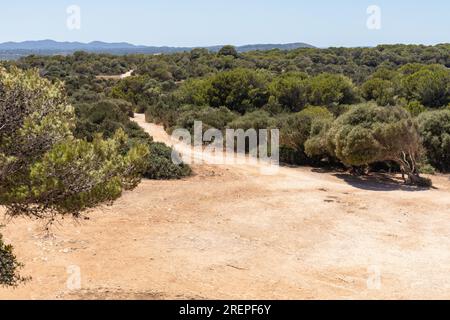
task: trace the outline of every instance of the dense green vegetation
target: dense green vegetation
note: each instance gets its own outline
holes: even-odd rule
[[[156,142],[129,118],[136,112],[146,113],[146,120],[163,124],[169,132],[180,127],[192,130],[195,121],[202,121],[204,130],[211,128],[261,129],[280,128],[281,160],[286,163],[301,165],[341,165],[361,174],[384,163],[402,172],[407,183],[429,187],[431,181],[418,176],[421,171],[439,170],[445,172],[450,170],[450,44],[436,46],[385,45],[374,48],[344,48],[256,51],[239,54],[232,46],[226,46],[216,53],[203,49],[195,49],[190,52],[161,55],[137,55],[119,56],[78,52],[68,56],[30,56],[14,62],[3,62],[0,74],[0,204],[6,207],[9,214],[42,217],[71,214],[76,216],[84,210],[115,199],[125,190],[134,188],[142,177],[157,179],[179,178],[191,174],[189,166],[174,164],[171,160],[172,149]],[[23,279],[17,275],[18,264],[10,246],[5,246],[0,237],[0,285],[14,285]],[[97,77],[101,75],[119,75],[134,69],[134,76],[124,79]]]
[[[420,132],[422,139],[424,148],[425,148],[429,163],[441,171],[450,171],[450,107],[446,110],[441,110],[429,112],[425,112],[420,115],[418,119]]]
[[[384,108],[369,104],[356,106],[336,119],[327,132],[326,142],[328,151],[346,165],[357,167],[367,166],[373,163],[391,161],[399,165],[402,172],[408,176],[405,182],[422,186],[431,186],[431,181],[419,177],[418,161],[420,154],[420,139],[417,124],[405,110],[399,107]]]
[[[385,45],[374,48],[342,48],[257,51],[240,54],[230,45],[215,53],[201,48],[189,52],[164,55],[135,55],[121,56],[89,54],[81,52],[65,57],[60,56],[46,57],[30,56],[14,63],[23,69],[39,68],[41,74],[52,81],[63,80],[71,102],[75,107],[78,116],[76,132],[77,137],[91,139],[98,131],[109,137],[119,126],[133,139],[143,139],[143,133],[127,120],[133,111],[145,112],[148,121],[162,123],[169,132],[177,127],[192,128],[194,120],[203,121],[205,130],[209,128],[253,128],[272,127],[281,129],[282,160],[289,163],[322,165],[341,163],[348,166],[368,165],[344,161],[325,148],[327,141],[325,137],[339,117],[361,104],[372,102],[385,109],[394,118],[400,107],[414,124],[421,120],[419,144],[423,146],[418,166],[422,164],[431,165],[442,171],[449,170],[448,158],[442,155],[447,146],[445,131],[425,129],[425,123],[439,116],[427,116],[431,111],[445,109],[450,103],[450,44],[432,46]],[[120,81],[97,79],[96,75],[116,75],[135,69],[134,76]]]
[[[144,159],[149,152],[144,144],[136,143],[125,150],[128,139],[123,130],[119,129],[106,139],[97,135],[90,141],[78,139],[73,136],[74,122],[74,110],[67,102],[60,83],[51,84],[48,80],[42,78],[33,70],[24,72],[14,68],[9,72],[0,69],[0,120],[2,124],[0,131],[0,204],[6,207],[9,215],[27,215],[41,217],[47,214],[68,214],[75,215],[84,210],[119,197],[123,189],[133,189],[140,180],[140,173],[145,167]]]

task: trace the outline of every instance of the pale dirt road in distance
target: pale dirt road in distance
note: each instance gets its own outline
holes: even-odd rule
[[[110,80],[118,80],[125,79],[132,76],[132,75],[134,71],[135,70],[131,70],[123,74],[119,75],[102,75],[96,76],[97,79]]]
[[[364,182],[343,174],[319,173],[309,168],[283,168],[274,176],[261,176],[258,166],[194,165],[195,176],[179,181],[144,181],[135,191],[127,193],[111,207],[96,210],[89,214],[90,220],[75,221],[67,219],[53,226],[51,238],[44,235],[42,222],[21,219],[9,221],[2,231],[6,239],[15,245],[17,254],[26,266],[22,273],[34,276],[31,282],[14,290],[0,288],[0,298],[7,299],[272,299],[399,299],[450,298],[450,176],[434,176],[435,190],[417,191],[398,185],[372,181]],[[161,127],[145,123],[143,115],[137,115],[135,120],[158,141],[170,143],[169,138]],[[81,273],[82,290],[68,290],[67,283],[72,274],[70,266],[79,266]]]

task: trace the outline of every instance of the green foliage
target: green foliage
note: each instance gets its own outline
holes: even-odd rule
[[[175,104],[161,100],[156,104],[148,106],[145,112],[146,121],[155,123],[163,125],[165,129],[169,129],[175,126],[180,113],[179,107]]]
[[[145,142],[150,138],[129,121],[124,119],[122,107],[111,107],[111,114],[107,114],[107,107],[97,106],[110,98],[130,103],[133,111],[146,112],[147,120],[163,124],[169,131],[177,125],[189,126],[197,116],[222,127],[228,118],[220,112],[202,111],[205,106],[219,109],[225,107],[242,115],[260,110],[268,113],[268,117],[286,118],[285,113],[297,113],[309,105],[323,105],[336,116],[340,116],[360,100],[359,95],[380,105],[400,106],[409,111],[412,116],[416,116],[431,108],[449,105],[449,86],[450,44],[433,46],[384,45],[372,48],[341,48],[256,51],[237,54],[232,46],[223,48],[219,54],[203,49],[196,49],[189,52],[159,55],[133,55],[119,56],[98,54],[78,53],[66,56],[31,56],[7,65],[17,65],[26,69],[39,68],[40,74],[54,82],[64,81],[69,98],[77,113],[76,128],[76,137],[93,140],[96,133],[102,132],[105,138],[111,138],[118,129],[124,130],[130,138]],[[305,163],[307,159],[303,151],[307,151],[310,157],[322,157],[323,153],[333,156],[329,149],[324,147],[330,120],[325,119],[310,122],[311,136],[296,150],[283,145],[281,152],[297,162]],[[97,75],[118,75],[134,69],[134,77],[120,80],[104,80],[96,78]],[[258,115],[254,114],[244,119],[243,125],[258,125]],[[282,131],[289,131],[289,126],[296,126],[291,121],[277,123]]]
[[[296,72],[298,73],[288,73],[278,77],[270,84],[269,89],[272,96],[279,105],[284,109],[293,112],[297,112],[304,108],[308,101],[308,82],[305,80],[309,77],[305,74]]]
[[[278,127],[280,127],[280,140],[281,144],[294,149],[303,151],[305,142],[309,139],[313,123],[316,119],[333,119],[332,115],[326,108],[318,107],[309,107],[301,112],[281,117],[278,121]]]
[[[446,105],[450,100],[450,72],[448,69],[441,66],[427,66],[419,68],[419,70],[407,76],[403,80],[403,86],[405,91],[406,97],[412,100],[416,100],[428,107],[438,107]]]
[[[200,106],[207,105],[208,98],[207,93],[209,87],[209,83],[208,79],[189,79],[182,83],[182,84],[177,92],[178,100],[185,104],[190,104]]]
[[[328,132],[328,147],[344,165],[360,167],[379,162],[392,161],[400,165],[402,172],[408,175],[408,182],[414,184],[427,184],[424,180],[418,176],[418,159],[421,147],[417,124],[404,109],[397,107],[380,107],[370,104],[364,104],[353,108],[335,121]]]
[[[13,252],[13,247],[10,245],[6,245],[3,241],[1,233],[0,236],[0,286],[9,287],[15,287],[28,279],[21,277],[18,272],[23,266],[22,264],[18,262],[16,257]]]
[[[98,137],[91,143],[81,140],[71,140],[55,145],[53,149],[45,155],[41,161],[32,165],[30,172],[29,181],[21,185],[16,186],[17,190],[21,190],[20,194],[11,193],[11,197],[1,197],[9,203],[13,203],[13,206],[20,207],[19,203],[23,199],[36,204],[44,210],[50,210],[62,214],[71,214],[76,215],[77,213],[96,206],[100,203],[106,203],[121,196],[123,189],[129,190],[135,188],[140,181],[140,176],[146,165],[145,158],[148,153],[148,148],[143,145],[137,145],[130,149],[125,155],[121,155],[121,151],[126,147],[127,139],[124,133],[119,130],[112,139],[104,140]],[[30,187],[30,191],[25,190]]]
[[[436,174],[436,170],[432,165],[428,164],[422,164],[419,169],[421,174],[435,175]]]
[[[426,112],[421,114],[418,119],[419,125],[419,129],[429,162],[431,165],[443,171],[450,171],[450,110],[440,110],[438,111]]]
[[[416,101],[411,101],[402,107],[404,108],[414,117],[416,117],[420,115],[422,113],[427,111],[426,107],[421,104],[420,102]]]
[[[131,104],[123,100],[113,99],[107,99],[89,104],[77,104],[75,107],[75,111],[77,118],[75,131],[74,132],[76,137],[82,139],[93,140],[96,134],[101,133],[106,138],[111,138],[117,130],[122,129],[128,134],[132,135],[132,130],[129,130],[129,117],[134,114],[131,110]]]
[[[143,165],[143,160],[149,151],[144,145],[137,145],[124,154],[119,153],[128,138],[119,130],[112,139],[104,141],[98,138],[92,144],[85,141],[75,139],[72,135],[74,116],[73,108],[67,104],[59,83],[53,84],[39,76],[37,72],[12,69],[11,73],[0,69],[0,120],[3,125],[0,128],[0,204],[6,207],[9,214],[14,215],[26,214],[41,217],[47,214],[68,214],[77,215],[84,210],[115,199],[121,194],[122,189],[131,189],[137,185]]]
[[[207,91],[208,102],[211,107],[219,107],[224,106],[231,110],[243,114],[246,112],[261,108],[268,102],[269,96],[267,87],[268,83],[268,75],[262,72],[245,69],[235,69],[237,70],[228,71],[216,74],[210,81],[210,86]]]
[[[181,78],[184,76],[182,70],[180,70],[176,67],[171,65],[162,59],[164,57],[157,56],[152,59],[148,59],[141,63],[138,73],[145,76],[149,78],[155,79],[162,82],[167,81],[172,81],[177,74]]]
[[[237,118],[229,123],[228,122],[228,127],[232,129],[241,129],[245,130],[252,129],[258,130],[263,129],[269,129],[273,127],[275,119],[269,115],[266,111],[255,111],[254,112],[250,112],[242,116]]]
[[[305,141],[305,152],[308,157],[312,159],[316,158],[321,160],[323,158],[327,158],[329,162],[333,162],[334,158],[334,153],[328,149],[327,137],[327,133],[330,129],[333,122],[332,119],[317,119],[312,123],[311,128],[311,133],[309,139]]]
[[[372,78],[367,81],[363,84],[361,89],[363,97],[367,100],[374,100],[377,104],[381,106],[394,105],[395,103],[395,98],[396,92],[394,84],[392,81],[378,78]]]
[[[185,164],[174,164],[172,160],[172,149],[160,143],[152,143],[150,146],[150,152],[147,161],[148,165],[144,173],[145,178],[158,180],[177,179],[191,175],[191,171],[190,167]]]
[[[404,110],[397,108],[388,108],[378,107],[371,104],[365,104],[353,107],[350,111],[338,118],[333,125],[329,133],[329,143],[337,157],[345,164],[351,166],[362,166],[377,162],[389,160],[393,160],[399,156],[404,147],[408,149],[410,144],[414,151],[418,148],[416,139],[418,135],[413,122]]]
[[[226,45],[219,50],[218,55],[221,56],[231,56],[235,58],[236,58],[238,57],[238,53],[235,47],[230,45]]]
[[[305,153],[306,144],[312,135],[316,135],[317,126],[321,123],[330,122],[333,120],[333,116],[326,108],[320,107],[309,107],[298,113],[282,116],[278,120],[278,126],[280,129],[280,139],[281,147],[284,151],[284,156],[290,158],[295,157],[298,159],[295,164],[304,164],[310,162]],[[311,154],[311,158],[317,154]],[[283,159],[284,163],[287,159]]]
[[[172,149],[153,142],[153,139],[146,133],[142,129],[137,123],[129,120],[127,112],[129,108],[121,108],[120,105],[130,106],[130,104],[120,100],[106,99],[95,104],[81,105],[77,105],[77,125],[76,132],[78,137],[90,141],[94,141],[99,134],[106,138],[113,138],[118,130],[124,130],[128,137],[128,141],[125,141],[117,150],[121,155],[125,155],[136,146],[145,145],[150,151],[144,158],[141,164],[140,172],[145,178],[154,179],[171,179],[183,177],[190,174],[190,169],[186,164],[177,165],[172,162],[171,153]]]
[[[327,138],[327,134],[331,127],[334,119],[331,117],[314,118],[311,124],[311,130],[309,138],[305,141],[304,146],[305,152],[307,156],[313,159],[316,158],[320,159],[324,158],[328,158],[329,161],[334,160],[332,156],[334,154],[328,150]]]
[[[176,127],[181,128],[185,128],[189,130],[193,133],[194,125],[194,121],[201,121],[203,125],[203,131],[205,131],[212,128],[222,130],[226,128],[227,124],[231,122],[236,119],[238,115],[232,112],[226,107],[214,108],[207,107],[185,106],[177,120]]]
[[[126,78],[120,81],[112,88],[110,93],[111,97],[124,100],[130,102],[133,106],[137,112],[144,112],[146,107],[150,104],[157,103],[161,94],[163,90],[162,88],[163,84],[156,81],[146,76],[135,76]]]
[[[308,100],[310,104],[315,105],[352,104],[357,100],[357,96],[354,85],[350,79],[341,75],[337,75],[324,73],[315,77],[310,80],[308,93]]]

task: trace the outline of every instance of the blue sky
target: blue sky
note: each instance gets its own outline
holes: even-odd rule
[[[307,1],[299,0],[152,0],[43,0],[37,1],[27,0],[2,0],[0,12],[0,42],[46,39],[87,42],[97,40],[112,42],[128,42],[136,44],[180,46],[202,46],[220,44],[236,44],[306,42],[320,47],[333,46],[370,46],[383,43],[413,43],[432,44],[450,42],[450,0],[430,0],[426,1],[410,0],[311,0]],[[66,26],[67,15],[66,10],[69,5],[78,5],[81,9],[81,30],[69,30]],[[370,5],[378,5],[381,10],[381,30],[369,30],[366,25],[369,16],[366,11]]]

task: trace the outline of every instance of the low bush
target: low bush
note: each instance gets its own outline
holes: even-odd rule
[[[94,104],[82,104],[76,106],[77,116],[77,124],[75,132],[77,137],[90,141],[94,141],[96,136],[100,134],[105,138],[111,138],[119,129],[124,131],[129,138],[128,143],[121,147],[120,151],[122,155],[126,155],[134,146],[141,144],[147,145],[150,151],[145,160],[145,164],[141,173],[145,178],[152,179],[173,179],[183,177],[190,174],[190,168],[186,165],[176,165],[172,162],[171,157],[172,149],[162,144],[154,143],[152,137],[143,130],[136,122],[130,121],[129,115],[131,104],[123,100],[111,99],[107,99]]]
[[[17,259],[13,252],[13,247],[10,245],[6,245],[3,241],[1,233],[0,236],[0,286],[9,287],[14,287],[23,282],[27,280],[27,279],[19,275],[18,271],[24,266],[16,260]]]
[[[418,116],[422,113],[427,111],[426,107],[421,104],[420,102],[416,101],[411,101],[409,102],[403,106],[413,117],[417,117]]]
[[[444,110],[434,111],[422,113],[418,118],[419,130],[429,163],[434,167],[442,171],[450,171],[450,110]]]
[[[407,176],[406,183],[424,187],[431,187],[431,180],[419,176],[421,149],[421,144],[417,122],[401,107],[380,107],[373,104],[363,104],[355,107],[334,121],[327,134],[327,147],[344,165],[352,167],[365,167],[378,162],[393,161],[399,165],[403,174]]]

